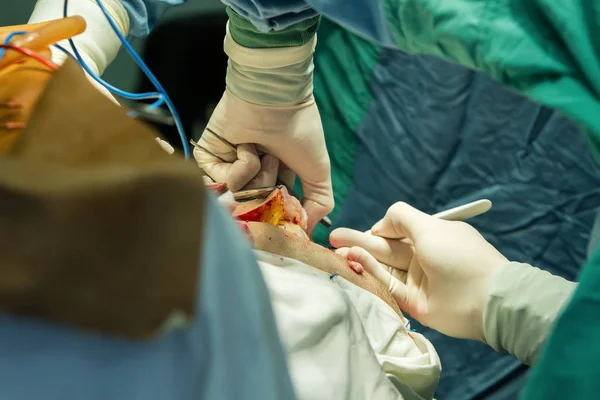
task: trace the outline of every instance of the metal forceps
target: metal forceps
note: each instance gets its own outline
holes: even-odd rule
[[[169,126],[175,126],[175,121],[173,117],[162,110],[163,109],[157,108],[151,109],[146,106],[133,105],[129,114],[130,117],[142,120],[147,122],[161,124]]]
[[[255,189],[244,190],[233,194],[236,201],[244,201],[261,198],[266,198],[275,190],[284,186],[292,196],[299,198],[297,194],[280,180],[278,179],[275,186]],[[209,128],[204,129],[209,132],[225,145],[232,151],[237,152],[237,147],[217,134]],[[227,162],[220,157],[210,151],[193,140],[189,142],[197,149],[223,162]],[[318,222],[328,228],[332,226],[332,221],[326,215]]]

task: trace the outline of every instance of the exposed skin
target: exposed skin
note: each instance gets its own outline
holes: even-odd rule
[[[332,275],[337,274],[352,283],[374,294],[386,302],[400,317],[404,318],[397,304],[384,285],[367,272],[358,274],[351,269],[349,261],[329,250],[313,242],[298,237],[270,224],[262,222],[248,222],[243,224],[242,228],[249,236],[256,249],[297,260]]]

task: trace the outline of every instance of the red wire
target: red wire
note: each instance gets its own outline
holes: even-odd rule
[[[21,47],[9,44],[0,44],[0,48],[10,49],[21,53],[27,56],[31,57],[35,59],[49,68],[54,71],[58,70],[57,65],[52,62],[41,55],[31,50]]]

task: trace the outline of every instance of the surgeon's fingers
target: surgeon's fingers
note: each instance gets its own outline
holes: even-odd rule
[[[293,188],[295,183],[296,175],[296,174],[283,163],[280,160],[279,166],[279,170],[278,179],[279,181],[284,183],[286,187],[291,188]]]
[[[340,247],[335,250],[335,253],[340,256],[346,259],[349,253],[350,247]]]
[[[408,270],[399,269],[381,262],[379,262],[388,272],[388,273],[401,282],[406,284],[407,282]],[[341,247],[343,248],[336,249],[335,252],[338,255],[344,258],[348,259],[348,255],[350,254],[351,247]],[[351,268],[356,272],[360,274],[364,269],[361,264],[360,270],[354,269],[352,264]]]
[[[237,191],[244,187],[247,183],[259,173],[261,168],[261,163],[253,144],[242,144],[237,146],[237,155],[238,159],[232,164],[227,175],[227,180],[225,181],[232,192]]]
[[[336,248],[357,246],[363,248],[376,258],[378,261],[402,270],[407,270],[411,259],[413,255],[412,245],[404,241],[387,239],[367,233],[347,228],[339,228],[330,233],[329,240],[332,246]]]
[[[331,212],[333,208],[333,197],[331,197],[331,203],[328,201],[322,202],[304,198],[302,205],[306,211],[308,216],[307,231],[310,235],[315,227],[323,217],[327,216]]]
[[[390,274],[388,270],[381,264],[370,254],[365,250],[359,247],[353,247],[349,250],[347,259],[358,263],[362,265],[364,269],[385,285],[396,301],[401,309],[406,310],[409,308],[408,299],[408,291],[405,283],[402,282]]]
[[[325,166],[320,166],[306,165],[305,170],[315,169],[316,171],[310,180],[306,179],[306,175],[303,176],[301,170],[295,170],[299,177],[302,185],[302,192],[303,202],[302,204],[306,211],[308,216],[308,233],[310,234],[319,221],[333,210],[334,206],[334,200],[330,170],[328,158]]]
[[[404,202],[397,202],[388,209],[384,218],[377,222],[371,229],[372,234],[378,236],[391,239],[406,238],[413,240],[418,233],[433,221],[439,221],[438,219],[418,210]]]
[[[212,131],[207,129],[203,133],[197,144],[199,149],[204,149],[206,153],[216,157],[223,162],[232,163],[236,161],[238,157],[236,146],[233,145],[223,140],[222,138]]]
[[[349,266],[354,272],[358,274],[362,274],[364,271],[364,267],[360,264],[356,262],[349,262]],[[346,259],[348,259],[348,255],[350,248],[340,248],[335,251],[336,254]]]
[[[279,169],[279,160],[274,156],[268,154],[261,157],[261,164],[260,171],[256,175],[243,189],[250,189],[268,187],[276,185]]]
[[[232,163],[224,162],[214,157],[207,157],[201,149],[194,149],[194,155],[199,167],[203,169],[207,175],[211,177],[215,182],[226,183],[228,188],[234,192],[238,191],[246,185],[260,172],[261,164],[253,144],[242,144],[237,146],[237,159]]]

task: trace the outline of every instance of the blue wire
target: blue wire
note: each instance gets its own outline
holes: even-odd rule
[[[121,97],[133,100],[137,100],[158,99],[156,103],[151,104],[149,107],[155,104],[162,105],[164,102],[162,94],[158,92],[154,92],[142,93],[139,94],[127,92],[117,88],[104,81],[96,75],[94,73],[84,61],[79,62],[81,61],[77,58],[77,54],[79,54],[75,48],[74,54],[76,52],[75,56],[69,52],[63,47],[59,45],[55,44],[54,47],[55,47],[70,57],[75,59],[90,76],[100,84],[115,94],[119,95]]]
[[[165,102],[165,98],[164,96],[160,96],[162,97],[160,98],[155,102],[146,107],[147,110],[150,110],[158,108],[162,106]]]
[[[133,100],[139,100],[146,99],[150,96],[160,97],[163,95],[158,92],[151,92],[138,94],[124,91],[116,87],[105,81],[95,74],[83,59],[73,43],[71,43],[72,48],[75,56],[78,62],[88,75],[89,75],[97,82],[113,93],[121,97]],[[68,53],[68,51],[60,46],[56,45],[61,51]]]
[[[6,45],[10,44],[10,43],[15,36],[21,35],[27,33],[26,31],[15,31],[8,35],[5,40],[4,43]],[[2,48],[0,50],[0,62],[3,57],[6,51],[6,49]]]
[[[96,0],[98,5],[128,52],[159,92],[138,93],[140,94],[127,92],[113,86],[96,75],[82,58],[73,41],[69,39],[75,58],[85,71],[97,82],[113,93],[121,97],[133,100],[137,100],[158,99],[147,107],[148,110],[156,109],[166,103],[172,115],[182,142],[184,153],[186,158],[190,158],[190,152],[183,126],[180,117],[175,108],[174,104],[160,83],[140,57],[122,34],[102,4],[100,0]],[[15,31],[8,35],[5,40],[4,44],[10,44],[10,42],[15,36],[28,33],[25,31]],[[69,56],[74,57],[68,51],[59,45],[54,46]],[[68,0],[64,0],[64,17],[67,17],[68,4]],[[0,49],[0,62],[4,55],[7,49]]]
[[[153,92],[137,94],[124,91],[113,86],[99,78],[89,67],[85,62],[79,62],[80,60],[76,57],[75,57],[84,70],[98,82],[112,92],[124,98],[127,98],[133,100],[145,100],[151,98],[156,98],[159,100],[148,107],[151,108],[156,108],[160,106],[164,103],[163,95],[158,92]],[[16,31],[7,36],[4,43],[9,44],[12,39],[16,36],[29,33],[26,31]],[[58,49],[71,57],[72,56],[66,49],[59,45],[53,45]],[[0,60],[4,53],[6,49],[0,49]],[[77,49],[73,49],[75,53],[81,57]]]
[[[140,94],[130,93],[119,89],[107,83],[94,74],[89,67],[82,59],[76,48],[73,45],[73,49],[76,56],[74,57],[66,49],[59,45],[53,45],[58,49],[70,57],[76,59],[86,72],[91,76],[99,83],[114,93],[122,97],[137,100],[156,99],[158,100],[146,107],[147,111],[158,108],[164,104],[166,100],[165,96],[161,93],[157,92],[142,93]],[[4,44],[10,44],[13,38],[19,35],[27,34],[27,31],[16,31],[9,34],[5,39]],[[0,48],[0,61],[1,61],[6,51],[4,48]],[[131,113],[134,117],[136,112]]]
[[[159,94],[159,100],[148,107],[155,108],[165,103],[172,115],[176,125],[183,147],[185,157],[190,159],[190,151],[189,147],[181,119],[172,101],[166,91],[135,50],[120,31],[100,0],[95,1],[107,19],[113,30],[121,41],[124,47],[140,68],[155,87],[159,93],[151,93],[135,94],[123,91],[109,84],[96,75],[87,65],[77,50],[72,39],[68,40],[78,61],[89,75],[99,83],[114,93],[122,97],[136,100],[147,99],[149,96]],[[64,18],[68,16],[68,0],[64,0],[63,14]]]

